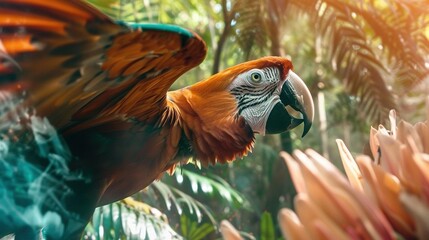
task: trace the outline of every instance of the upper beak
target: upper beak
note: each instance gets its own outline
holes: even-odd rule
[[[309,90],[302,79],[290,69],[289,74],[287,79],[283,85],[281,94],[280,98],[285,107],[289,105],[295,110],[300,112],[302,115],[302,119],[293,119],[291,128],[295,127],[303,122],[304,124],[304,128],[302,136],[303,137],[307,134],[311,127],[314,119],[314,106],[310,91]]]
[[[307,134],[311,127],[314,116],[314,106],[310,91],[309,90],[302,79],[298,75],[291,71],[290,70],[287,78],[282,87],[280,96],[281,104],[279,103],[275,106],[269,116],[266,129],[267,133],[277,133],[292,129],[304,122],[304,128],[302,136],[303,137]],[[299,115],[292,113],[290,107],[294,110],[299,112]]]

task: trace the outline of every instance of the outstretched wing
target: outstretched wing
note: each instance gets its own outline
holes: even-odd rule
[[[206,50],[204,42],[195,34],[179,27],[159,24],[138,24],[128,25],[115,23],[109,18],[88,4],[80,1],[61,0],[51,1],[27,0],[0,0],[0,89],[17,90],[22,89],[29,93],[26,102],[37,110],[39,115],[47,116],[56,127],[61,128],[72,122],[78,122],[110,114],[129,116],[140,121],[150,121],[160,116],[166,106],[166,93],[173,82],[182,74],[200,63],[205,58]]]

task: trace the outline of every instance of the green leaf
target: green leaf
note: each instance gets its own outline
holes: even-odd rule
[[[114,218],[114,239],[120,239],[124,232],[122,224],[122,207],[121,205],[118,209],[118,216],[115,220]]]
[[[203,223],[203,224],[193,231],[193,232],[190,239],[200,240],[203,239],[209,234],[213,232],[214,232],[215,229],[214,229],[213,225],[207,223]]]
[[[112,211],[112,205],[108,205],[104,207],[103,208],[103,213],[102,217],[103,225],[103,233],[104,239],[110,239],[110,230],[112,227],[113,218]]]
[[[182,235],[187,239],[197,240],[206,239],[207,236],[215,230],[213,225],[207,223],[199,224],[197,222],[193,221],[188,217],[186,215],[182,215],[180,219]]]
[[[214,225],[216,222],[214,216],[210,209],[204,204],[198,201],[189,195],[185,193],[178,189],[159,181],[160,182],[153,182],[147,189],[147,191],[143,191],[137,194],[136,197],[152,198],[155,197],[158,199],[159,195],[163,198],[163,201],[166,205],[168,210],[171,210],[171,206],[174,205],[180,215],[184,214],[183,210],[183,206],[186,206],[190,214],[194,214],[198,218],[198,222],[202,220],[203,216],[207,216]],[[159,204],[159,200],[152,199],[155,201]],[[161,205],[157,206],[161,208]]]
[[[181,215],[180,219],[181,229],[182,235],[186,237],[187,235],[188,237],[188,227],[187,227],[189,220],[190,222],[189,218],[186,217],[186,215]]]
[[[91,228],[89,230],[87,226],[87,231],[93,232],[96,239],[96,240],[100,239],[100,234],[99,230],[102,228],[100,228],[101,220],[101,211],[95,211],[92,218],[92,224],[90,224]]]
[[[161,237],[164,239],[182,239],[180,235],[175,232],[168,224],[168,223],[156,216],[134,208],[127,205],[122,202],[116,202],[96,209],[94,215],[93,219],[86,228],[85,233],[86,238],[105,239],[103,240],[112,239],[158,239]],[[103,233],[103,237],[97,234],[102,231]]]
[[[260,227],[261,235],[260,239],[263,240],[270,240],[275,239],[275,227],[272,218],[271,214],[267,212],[264,212],[261,217]]]
[[[181,171],[175,171],[176,179],[185,177],[188,179],[191,185],[191,188],[194,193],[201,192],[212,195],[215,194],[221,197],[229,203],[235,207],[248,209],[250,205],[248,201],[237,191],[227,182],[223,179],[215,175],[209,174],[206,176],[201,175],[185,169],[181,169]],[[182,185],[183,181],[177,181]]]

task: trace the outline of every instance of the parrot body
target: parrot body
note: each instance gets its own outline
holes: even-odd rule
[[[288,59],[277,57],[267,57],[234,66],[193,85],[179,90],[168,91],[173,82],[181,75],[202,62],[206,53],[206,45],[198,35],[180,27],[157,24],[132,24],[116,23],[93,7],[81,1],[71,1],[1,0],[0,5],[0,90],[22,97],[22,101],[17,108],[32,108],[35,116],[46,117],[55,128],[70,150],[71,158],[66,165],[67,172],[81,174],[86,177],[81,180],[58,177],[71,193],[65,197],[61,197],[64,210],[73,214],[60,214],[64,222],[64,230],[59,233],[44,233],[49,238],[78,238],[95,207],[125,198],[146,187],[166,171],[172,172],[177,164],[192,157],[204,165],[227,162],[243,156],[253,147],[255,133],[277,133],[289,130],[304,122],[304,134],[309,130],[313,116],[313,105],[310,94],[301,79],[292,72],[292,64]],[[0,228],[0,236],[26,229],[21,225],[4,229]],[[301,113],[301,120],[290,114],[287,106]],[[9,113],[1,117],[2,124],[10,120]],[[51,207],[46,204],[41,207],[47,212]]]

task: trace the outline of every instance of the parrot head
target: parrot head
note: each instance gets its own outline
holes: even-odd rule
[[[226,90],[235,101],[236,114],[244,119],[246,123],[250,126],[253,132],[264,135],[280,133],[290,130],[303,123],[304,127],[302,136],[306,135],[311,127],[314,115],[314,106],[310,92],[304,82],[297,74],[292,71],[293,66],[290,60],[280,57],[265,57],[260,59],[243,63],[227,69],[202,82],[206,86],[210,85],[211,89],[221,89]]]

